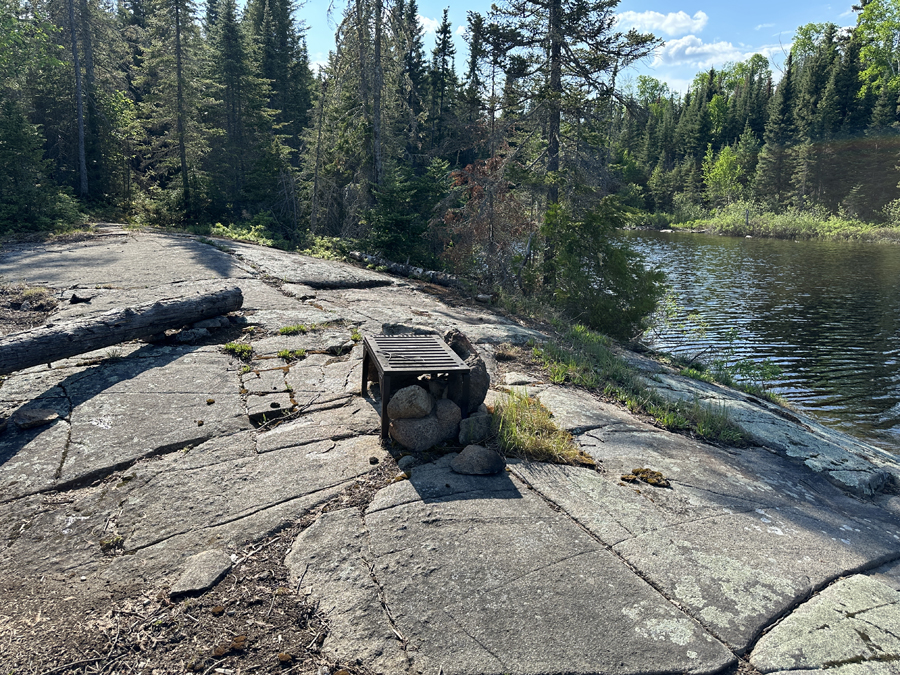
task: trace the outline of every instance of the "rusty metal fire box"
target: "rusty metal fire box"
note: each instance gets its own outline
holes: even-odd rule
[[[387,414],[387,406],[392,394],[392,376],[403,376],[404,380],[426,374],[447,374],[452,383],[455,378],[461,386],[450,388],[461,392],[455,403],[460,406],[463,416],[467,416],[469,404],[470,369],[451,348],[438,337],[406,334],[369,336],[364,338],[364,347],[361,394],[365,397],[371,363],[377,369],[381,394],[381,439],[388,439],[389,421]]]

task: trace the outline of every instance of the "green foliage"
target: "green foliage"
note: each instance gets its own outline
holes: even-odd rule
[[[863,45],[861,55],[867,65],[862,74],[863,79],[870,85],[875,87],[886,86],[896,92],[900,87],[900,46],[897,36],[900,31],[900,2],[896,0],[876,0],[865,3],[857,23],[857,31]]]
[[[300,359],[305,358],[306,354],[306,351],[302,349],[296,350],[290,350],[286,349],[284,350],[280,350],[277,354],[278,357],[288,362]]]
[[[223,346],[224,351],[242,360],[249,360],[252,356],[253,351],[251,345],[234,342],[230,342]]]
[[[592,210],[576,219],[563,207],[551,206],[546,215],[541,234],[556,243],[556,256],[553,262],[551,291],[556,302],[578,321],[618,338],[629,338],[640,332],[647,317],[663,294],[663,273],[644,268],[641,257],[615,236],[615,229],[627,224],[627,215],[615,198],[605,198]]]
[[[38,129],[29,122],[20,104],[0,90],[0,234],[46,229],[79,223],[82,219],[74,200],[51,180],[49,162],[43,159],[42,142]]]
[[[746,358],[737,358],[735,345],[738,335],[737,329],[733,328],[726,336],[726,343],[718,352],[711,365],[711,370],[714,374],[721,373],[723,380],[729,383],[736,382],[747,385],[754,391],[764,391],[769,388],[771,380],[779,376],[782,372],[781,368],[767,359],[761,362]]]
[[[868,223],[860,220],[831,214],[824,207],[814,207],[801,210],[796,208],[779,211],[770,210],[755,201],[740,201],[710,212],[699,208],[687,217],[678,218],[669,226],[676,229],[703,230],[730,236],[761,236],[786,239],[800,240],[817,238],[839,240],[886,241],[900,242],[900,214],[896,223],[889,220],[887,224]],[[890,206],[885,211],[889,214],[893,213]]]
[[[306,325],[300,324],[285,326],[279,329],[279,333],[282,335],[291,335],[304,334],[310,330]]]
[[[703,176],[707,187],[706,192],[709,202],[714,205],[728,204],[740,198],[742,190],[741,178],[743,174],[737,153],[730,146],[726,146],[718,153],[714,153],[710,143],[703,161]]]
[[[446,195],[449,190],[449,164],[441,159],[433,159],[424,176],[416,178],[409,169],[394,166],[388,171],[383,186],[374,192],[378,203],[367,214],[366,221],[370,229],[366,243],[370,250],[378,252],[388,259],[433,268],[435,261],[431,243],[426,237],[430,220],[435,207]]]
[[[306,237],[305,247],[298,252],[311,256],[328,260],[347,260],[349,254],[355,242],[351,240],[335,237],[329,237],[311,234]]]

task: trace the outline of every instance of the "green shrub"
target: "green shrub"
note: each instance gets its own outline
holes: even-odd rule
[[[576,219],[561,206],[553,205],[548,210],[542,232],[556,253],[545,263],[545,278],[551,279],[551,291],[555,301],[579,322],[617,338],[630,339],[641,332],[647,317],[653,312],[664,291],[662,271],[645,269],[642,257],[616,236],[616,229],[626,226],[628,220],[626,210],[612,197],[607,197],[581,218]]]

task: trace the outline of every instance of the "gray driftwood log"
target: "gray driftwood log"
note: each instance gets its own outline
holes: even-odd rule
[[[239,309],[244,302],[240,287],[220,282],[198,282],[160,289],[160,295],[171,294],[157,300],[128,307],[123,307],[56,324],[52,323],[39,327],[0,337],[0,376],[33,366],[45,364],[130,340],[152,336],[168,329],[177,329],[183,326]]]

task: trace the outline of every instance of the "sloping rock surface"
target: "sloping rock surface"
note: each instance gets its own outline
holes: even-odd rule
[[[146,669],[188,645],[207,659],[201,667],[238,671],[254,654],[273,667],[295,659],[276,643],[281,630],[318,616],[324,628],[304,643],[305,655],[330,672],[421,673],[716,673],[734,667],[742,655],[764,673],[898,673],[896,597],[900,584],[900,498],[895,494],[896,458],[809,420],[723,388],[684,380],[658,364],[627,355],[662,395],[724,406],[755,441],[749,448],[715,447],[650,425],[588,392],[550,384],[520,363],[507,379],[537,396],[597,463],[596,469],[511,460],[503,472],[466,476],[453,471],[454,444],[405,457],[398,473],[399,449],[381,444],[378,387],[363,388],[359,334],[380,333],[387,324],[440,334],[457,328],[475,345],[494,383],[505,381],[503,366],[492,356],[501,344],[544,340],[542,333],[420,283],[350,266],[233,242],[205,243],[192,237],[111,230],[106,236],[72,243],[16,245],[0,250],[0,278],[46,284],[57,292],[59,319],[150,299],[155,286],[228,278],[243,289],[244,308],[177,343],[175,334],[151,344],[132,343],[12,374],[0,382],[0,578],[9,608],[49,596],[47,583],[58,583],[65,612],[0,611],[0,664],[15,672],[62,672],[46,648],[72,625],[108,645],[148,602],[159,608],[146,626],[172,626],[176,610],[184,614],[180,642],[153,642],[91,661],[90,667]],[[254,648],[230,635],[227,649],[190,641],[205,619],[187,605],[230,584],[262,584],[244,571],[283,532],[292,532],[290,550],[270,559],[286,581],[257,603],[258,613],[245,630]],[[662,472],[670,488],[620,480],[638,467]],[[292,617],[275,627],[280,597],[290,597]],[[243,360],[223,348],[234,341],[252,347]],[[201,596],[168,604],[169,592]],[[89,302],[68,303],[73,292]]]

